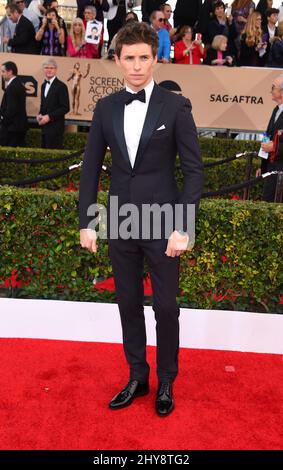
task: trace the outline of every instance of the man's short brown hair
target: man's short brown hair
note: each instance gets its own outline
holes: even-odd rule
[[[12,3],[8,3],[5,8],[6,10],[9,9],[10,13],[12,13],[16,12],[20,14],[22,13],[21,9],[20,8],[17,4]]]
[[[139,23],[129,21],[125,26],[121,28],[117,34],[115,51],[116,55],[120,58],[121,53],[123,45],[131,45],[143,43],[147,44],[151,46],[153,58],[157,55],[158,45],[158,37],[156,33],[147,23],[143,22]]]

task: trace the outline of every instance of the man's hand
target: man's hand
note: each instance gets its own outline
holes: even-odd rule
[[[97,252],[96,233],[94,230],[90,229],[81,229],[80,232],[80,243],[82,248],[85,248],[91,252],[95,253]]]
[[[257,177],[261,176],[262,172],[261,173],[261,168],[258,168],[256,171],[256,177]]]
[[[170,236],[168,240],[167,247],[165,253],[167,256],[174,257],[179,256],[187,250],[189,239],[189,235],[187,234],[182,234],[175,230]]]
[[[272,152],[273,148],[273,141],[268,141],[270,142],[266,142],[261,144],[261,148],[266,152],[268,153]]]
[[[40,121],[39,119],[38,122],[40,126],[47,124],[49,121],[50,123],[50,119],[49,115],[41,115]]]
[[[39,113],[36,117],[36,119],[39,125],[40,125],[40,122],[42,118],[42,115],[40,114]]]
[[[7,44],[8,43],[10,38],[8,37],[3,37],[3,41],[2,39],[3,43],[3,44]]]

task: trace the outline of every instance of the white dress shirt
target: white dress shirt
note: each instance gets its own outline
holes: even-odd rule
[[[271,29],[268,25],[269,38],[272,39],[275,35],[275,28],[276,30],[275,26],[274,29]]]
[[[49,91],[50,87],[52,83],[56,77],[55,75],[54,77],[53,77],[47,81],[51,82],[50,83],[46,83],[44,91],[44,97],[46,98]]]
[[[134,165],[138,148],[140,139],[142,132],[147,111],[151,95],[154,86],[154,82],[153,80],[144,88],[146,97],[146,102],[144,103],[138,100],[134,100],[131,104],[125,105],[124,114],[124,133],[129,157],[132,168],[134,167]],[[127,86],[125,90],[131,93],[136,93]]]
[[[10,80],[6,83],[6,85],[5,89],[7,89],[7,88],[16,77],[17,76],[12,76]]]

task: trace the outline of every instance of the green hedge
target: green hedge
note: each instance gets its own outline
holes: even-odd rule
[[[88,133],[82,132],[72,133],[74,132],[65,132],[64,137],[64,149],[67,149],[75,151],[85,147]],[[26,147],[31,148],[41,148],[41,129],[29,129],[26,136]]]
[[[66,168],[71,164],[78,162],[81,158],[77,157],[64,162],[60,162],[41,164],[21,164],[4,162],[0,163],[0,181],[15,181],[47,174]],[[232,185],[244,181],[245,177],[246,158],[244,157],[232,162],[207,169],[206,172],[205,191],[213,190],[217,190],[225,186]],[[1,147],[0,152],[0,156],[21,159],[47,159],[65,155],[72,152],[64,150],[52,150],[32,149],[28,148],[22,149],[14,149]],[[45,188],[54,190],[64,188],[77,189],[79,185],[80,170],[75,170],[69,174],[59,178],[37,183],[37,187]],[[262,185],[259,184],[251,189],[251,199],[260,199],[262,192]],[[102,172],[101,179],[101,190],[109,190],[109,176],[106,172]],[[181,171],[176,169],[176,177],[180,187],[182,183],[182,176]],[[111,157],[108,153],[105,158],[105,163],[108,168],[111,168]],[[253,177],[256,169],[260,164],[258,156],[253,163]],[[212,157],[204,157],[204,162],[207,163],[215,161]],[[242,197],[243,191],[239,191],[237,194]],[[226,196],[229,200],[232,194]]]
[[[259,142],[253,141],[238,141],[233,139],[215,138],[208,138],[202,137],[199,139],[202,155],[205,157],[224,158],[246,150],[258,151],[260,145]],[[87,132],[69,133],[66,132],[64,136],[64,149],[77,150],[82,148],[85,146],[88,133]],[[26,145],[31,148],[41,148],[41,131],[38,129],[30,129],[27,134]]]
[[[181,260],[180,299],[182,305],[199,308],[222,308],[282,313],[282,304],[278,303],[282,291],[283,277],[282,263],[283,241],[283,207],[279,204],[270,204],[250,201],[246,202],[222,200],[202,200],[197,227],[197,243],[194,250],[183,255]],[[107,241],[100,241],[98,255],[93,255],[80,248],[77,213],[77,193],[72,193],[4,187],[0,191],[0,246],[1,256],[0,283],[2,287],[0,294],[10,296],[88,301],[114,301],[114,294],[100,293],[93,288],[92,281],[94,277],[104,279],[112,275],[108,254]],[[105,203],[107,194],[100,192],[100,202]]]

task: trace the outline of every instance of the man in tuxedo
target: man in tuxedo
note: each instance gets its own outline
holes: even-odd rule
[[[153,80],[153,69],[157,61],[158,39],[153,29],[146,23],[129,22],[117,34],[115,60],[125,79],[126,89],[103,98],[97,102],[87,144],[80,185],[80,245],[95,253],[97,249],[96,235],[87,209],[96,202],[100,174],[106,149],[109,145],[112,155],[112,166],[109,196],[109,253],[112,264],[123,333],[124,352],[129,366],[129,382],[108,404],[114,410],[130,405],[134,399],[148,393],[149,366],[146,359],[146,336],[143,306],[143,258],[147,259],[153,290],[153,309],[155,313],[157,338],[157,373],[159,381],[155,404],[158,416],[167,416],[174,408],[172,384],[178,373],[179,329],[179,308],[177,304],[179,257],[188,247],[188,225],[176,221],[169,232],[165,233],[163,219],[158,221],[149,228],[149,218],[143,218],[139,226],[140,209],[166,206],[173,211],[177,202],[184,208],[184,220],[187,220],[188,204],[197,205],[202,192],[203,170],[195,125],[191,113],[191,105],[189,100],[156,85]],[[124,234],[122,229],[123,219],[118,237],[112,229],[112,222],[116,214],[120,215],[129,203],[139,214],[131,217],[131,231]],[[180,156],[184,180],[183,192],[178,194],[174,173],[177,152]],[[111,203],[115,196],[118,200],[119,211],[115,212]],[[160,229],[161,235],[153,236],[152,229]]]
[[[5,84],[5,88],[0,109],[0,117],[1,121],[0,126],[0,145],[4,146],[21,147],[25,145],[25,137],[28,125],[26,110],[26,96],[25,87],[17,76],[18,73],[16,63],[8,61],[2,64],[1,69],[1,74]]]
[[[65,116],[70,109],[68,89],[65,83],[64,83],[57,78],[57,63],[52,58],[44,62],[43,67],[46,79],[44,81],[41,87],[41,99],[40,110],[37,119],[38,123],[42,130],[42,148],[59,149],[63,148],[63,143],[65,120]]]
[[[261,59],[261,63],[263,67],[268,63],[269,59],[270,52],[271,46],[274,40],[274,37],[278,37],[278,29],[276,25],[278,21],[279,9],[273,8],[268,8],[265,13],[265,21],[262,20],[262,42],[267,44],[266,51]]]
[[[268,159],[262,159],[261,168],[257,169],[256,176],[257,176],[270,171],[283,171],[283,158],[272,161],[271,155],[274,149],[274,140],[277,130],[283,130],[283,75],[280,75],[273,80],[271,88],[272,100],[276,102],[277,104],[272,113],[267,129],[267,135],[270,139],[270,141],[262,144],[261,146],[263,150],[269,154]],[[274,202],[276,188],[277,176],[273,175],[265,179],[263,190],[263,200],[269,202]]]
[[[37,46],[35,38],[35,30],[33,25],[31,21],[24,16],[20,7],[16,4],[8,4],[6,7],[6,12],[7,16],[12,22],[16,24],[15,32],[13,38],[4,37],[3,42],[7,44],[11,48],[12,52],[16,53],[29,54],[37,54]]]

